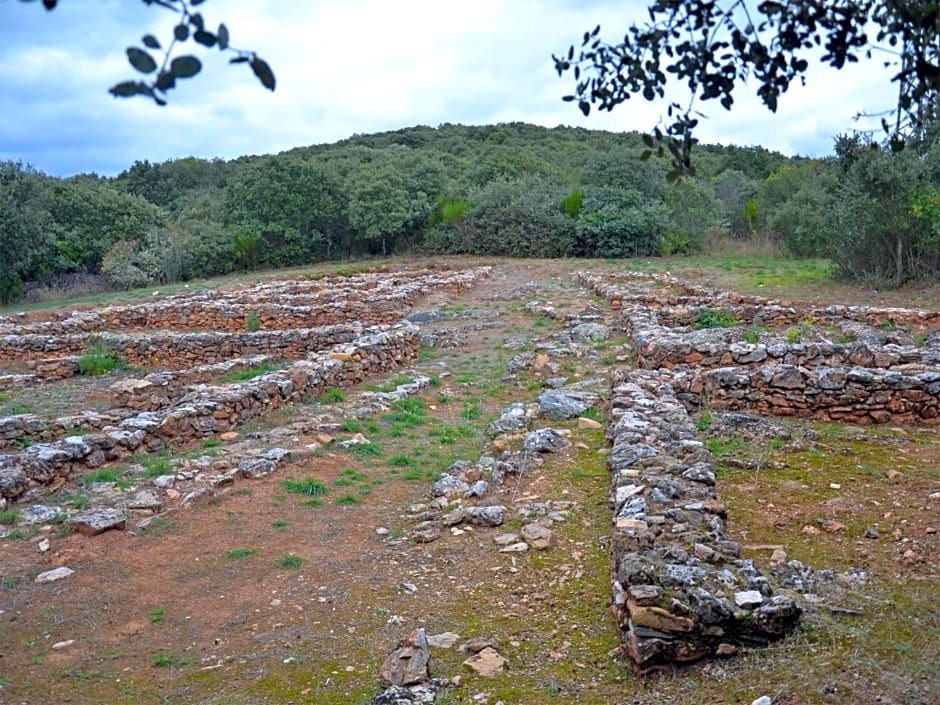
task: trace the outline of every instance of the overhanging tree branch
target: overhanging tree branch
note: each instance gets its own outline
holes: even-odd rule
[[[176,86],[177,80],[191,78],[202,70],[202,62],[192,54],[174,56],[173,52],[177,45],[191,39],[196,43],[210,49],[214,48],[235,54],[228,62],[234,64],[247,63],[265,88],[274,91],[276,83],[275,77],[269,65],[254,52],[233,47],[230,43],[229,29],[222,22],[214,32],[208,29],[202,14],[194,9],[205,0],[142,0],[146,5],[164,8],[178,15],[178,21],[173,27],[171,40],[164,51],[158,38],[151,34],[144,35],[141,40],[142,46],[126,47],[128,61],[136,71],[151,77],[145,80],[127,80],[112,86],[108,91],[116,97],[147,96],[160,106],[167,105],[167,92]],[[51,11],[58,5],[57,0],[42,0],[43,7]],[[159,64],[151,52],[163,52],[163,57]]]
[[[670,79],[687,84],[692,96],[686,107],[674,102],[668,105],[666,122],[654,128],[645,157],[668,150],[674,163],[673,177],[692,170],[691,150],[696,141],[692,136],[701,114],[694,109],[696,101],[716,100],[727,110],[732,109],[735,87],[753,77],[758,83],[757,94],[770,111],[776,112],[779,99],[796,79],[804,83],[810,60],[822,50],[821,62],[838,69],[880,50],[894,52],[897,58],[884,63],[898,68],[891,80],[899,84],[898,101],[890,111],[894,120],[882,119],[882,126],[894,149],[902,149],[906,137],[922,128],[936,113],[940,90],[940,23],[937,3],[918,0],[805,0],[801,2],[759,2],[753,10],[747,0],[657,0],[648,9],[650,22],[630,26],[619,44],[600,40],[600,26],[584,34],[577,55],[575,46],[553,60],[560,76],[572,71],[576,90],[563,100],[575,102],[586,116],[593,108],[610,111],[637,94],[650,101],[665,97]],[[867,34],[872,27],[878,28],[874,40]]]

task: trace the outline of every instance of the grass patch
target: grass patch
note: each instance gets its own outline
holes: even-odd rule
[[[339,403],[346,400],[346,395],[342,390],[336,387],[330,387],[324,391],[319,398],[320,403]]]
[[[245,329],[250,332],[254,332],[259,331],[262,327],[261,321],[256,312],[249,312],[246,317],[245,322]]]
[[[297,569],[301,568],[304,562],[303,558],[295,554],[285,554],[278,559],[278,564],[281,568],[290,569]]]
[[[743,333],[743,337],[744,341],[751,344],[755,344],[759,342],[760,335],[769,332],[768,328],[762,326],[752,325],[746,328]]]
[[[335,501],[336,505],[348,506],[352,506],[361,504],[362,500],[358,497],[352,494],[347,493],[338,497]]]
[[[235,561],[245,559],[255,554],[255,549],[245,548],[239,548],[228,551],[224,554],[226,559]]]
[[[366,443],[351,444],[344,449],[361,459],[372,457],[380,457],[385,454],[381,447],[373,443],[370,442]]]
[[[363,427],[361,423],[354,419],[348,419],[344,420],[341,427],[342,431],[349,433],[360,433],[363,431]]]
[[[282,480],[282,487],[289,493],[315,497],[327,494],[329,490],[325,484],[313,478],[308,478],[303,480],[289,479]]]
[[[745,443],[742,438],[737,437],[732,439],[716,438],[710,438],[705,440],[704,444],[716,459],[719,459],[738,452],[744,449]]]
[[[462,418],[469,421],[481,418],[483,414],[482,408],[475,404],[469,404],[464,406],[460,414]]]
[[[161,624],[165,619],[166,614],[164,608],[160,607],[155,609],[150,613],[149,618],[150,623],[155,624]]]
[[[251,369],[238,370],[220,378],[219,382],[226,384],[251,380],[258,377],[279,369],[270,362],[265,362],[260,365]]]
[[[165,475],[169,475],[173,474],[173,468],[171,460],[165,457],[155,459],[149,462],[145,463],[145,475],[149,478],[153,478]]]
[[[18,515],[15,511],[5,510],[0,512],[0,525],[14,526],[18,523],[19,519]]]
[[[361,482],[368,479],[367,475],[353,468],[346,468],[341,471],[339,475],[331,484],[335,487],[346,487],[351,486],[357,482]]]
[[[398,454],[389,459],[388,464],[394,467],[413,467],[417,465],[417,460],[406,454]]]
[[[95,484],[112,483],[116,483],[123,472],[116,468],[102,468],[93,471],[85,475],[81,478],[80,483],[85,486]]]
[[[289,522],[283,519],[279,519],[274,521],[273,521],[271,525],[275,529],[279,531],[286,531],[289,527]]]

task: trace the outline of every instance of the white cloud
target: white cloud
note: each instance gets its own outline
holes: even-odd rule
[[[632,19],[643,19],[646,2],[562,2],[558,0],[423,0],[290,3],[274,0],[232,0],[200,6],[210,27],[224,18],[235,46],[255,50],[273,66],[279,83],[275,94],[263,89],[246,66],[228,66],[226,55],[200,50],[204,72],[171,92],[170,105],[161,109],[144,99],[116,100],[105,93],[111,84],[134,77],[123,51],[148,31],[165,40],[174,21],[170,13],[125,0],[107,0],[96,5],[65,3],[48,15],[36,3],[0,2],[0,159],[22,159],[52,173],[116,173],[138,159],[157,161],[188,155],[231,158],[248,153],[271,153],[309,144],[335,141],[349,136],[419,124],[525,121],[552,127],[561,123],[610,130],[649,130],[666,109],[635,98],[611,113],[594,113],[587,119],[560,97],[573,89],[572,77],[557,78],[550,56],[580,42],[582,32],[601,22],[603,37],[617,38]],[[696,135],[703,141],[762,145],[788,153],[821,154],[829,152],[834,134],[852,129],[851,116],[860,109],[880,109],[892,103],[893,89],[876,64],[823,72],[811,66],[807,88],[794,87],[782,98],[778,115],[770,114],[744,86],[731,113],[709,102],[700,106],[708,115]]]

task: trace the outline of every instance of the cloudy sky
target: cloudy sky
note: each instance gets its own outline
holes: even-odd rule
[[[666,107],[636,99],[611,112],[583,117],[574,105],[560,100],[574,88],[571,77],[557,78],[551,59],[599,23],[604,37],[614,40],[633,21],[645,18],[644,0],[342,0],[213,0],[200,7],[209,27],[225,21],[234,46],[253,50],[270,63],[278,79],[275,94],[263,89],[246,66],[230,66],[220,52],[198,49],[204,72],[170,92],[170,106],[160,108],[145,98],[115,99],[106,92],[112,84],[137,77],[126,61],[125,48],[151,32],[166,45],[175,22],[171,12],[129,0],[61,0],[54,12],[46,12],[38,1],[0,0],[0,160],[20,160],[53,175],[89,172],[114,176],[137,160],[157,162],[188,156],[231,158],[246,154],[274,153],[297,146],[333,142],[350,136],[416,125],[477,124],[522,121],[548,126],[575,125],[608,130],[651,130]],[[813,65],[805,88],[793,87],[772,115],[753,96],[754,84],[739,93],[732,113],[711,102],[701,106],[707,115],[697,135],[702,141],[765,146],[789,154],[820,156],[830,152],[833,135],[853,129],[852,116],[861,110],[877,111],[891,105],[895,92],[877,63],[862,63],[837,72]]]

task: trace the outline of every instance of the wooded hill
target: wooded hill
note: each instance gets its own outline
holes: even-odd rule
[[[60,180],[18,163],[0,161],[0,302],[36,297],[40,287],[64,290],[91,281],[122,289],[204,277],[245,269],[280,267],[369,255],[417,252],[540,257],[635,257],[703,252],[715,236],[770,239],[794,257],[832,257],[840,276],[896,285],[940,273],[940,145],[926,138],[895,155],[857,136],[836,138],[834,157],[826,159],[788,158],[760,147],[700,146],[693,155],[697,175],[669,182],[667,161],[639,159],[645,147],[640,135],[515,123],[476,127],[446,124],[358,136],[333,144],[298,148],[277,155],[244,157],[230,161],[187,158],[156,164],[137,162],[114,179],[83,175]]]

